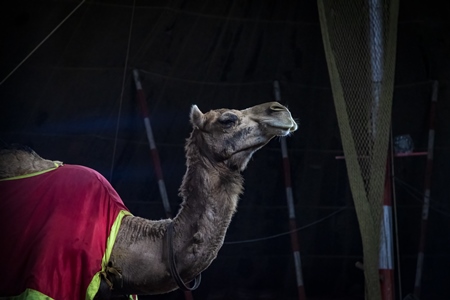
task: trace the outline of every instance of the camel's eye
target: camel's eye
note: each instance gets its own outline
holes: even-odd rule
[[[237,123],[238,117],[234,114],[230,113],[226,113],[219,117],[218,122],[225,128],[230,128],[235,125],[236,121]]]

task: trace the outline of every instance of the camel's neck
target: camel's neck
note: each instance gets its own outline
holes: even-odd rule
[[[188,168],[179,191],[184,200],[178,215],[174,218],[175,232],[178,243],[177,259],[184,268],[182,275],[189,277],[196,275],[207,267],[216,256],[223,243],[227,228],[236,209],[239,195],[242,191],[242,177],[240,173],[229,169],[222,163],[216,163],[206,158],[194,147],[188,155]]]
[[[174,221],[176,255],[180,273],[183,278],[191,279],[208,267],[215,258],[223,243],[226,232],[237,205],[239,195],[242,191],[242,175],[237,171],[231,170],[222,162],[217,162],[206,154],[210,151],[201,148],[205,143],[201,139],[202,135],[194,131],[186,145],[187,167],[180,190],[180,196],[184,199],[180,210]]]
[[[186,146],[187,156],[187,169],[180,190],[180,195],[183,199],[180,211],[173,220],[174,226],[174,236],[173,245],[176,258],[177,268],[182,278],[187,282],[208,267],[217,254],[223,243],[227,228],[236,209],[239,195],[242,191],[242,175],[237,171],[230,170],[222,163],[216,163],[202,155],[202,150],[197,147],[195,141],[191,139]],[[126,217],[122,223],[111,257],[112,263],[122,270],[125,280],[126,289],[132,293],[142,293],[151,294],[167,292],[177,287],[169,272],[166,239],[166,227],[171,220],[151,221],[136,217]]]

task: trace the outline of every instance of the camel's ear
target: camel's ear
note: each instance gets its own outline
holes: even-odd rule
[[[196,104],[191,107],[190,118],[190,119],[192,126],[199,128],[201,128],[203,127],[204,119],[204,115],[199,109]]]

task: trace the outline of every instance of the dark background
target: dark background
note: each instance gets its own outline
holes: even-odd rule
[[[188,116],[191,104],[196,104],[204,111],[224,107],[240,109],[273,100],[273,80],[280,80],[282,101],[299,121],[299,131],[287,138],[298,227],[307,226],[298,232],[305,288],[308,299],[364,299],[363,272],[353,266],[362,259],[361,238],[348,184],[345,161],[334,159],[342,150],[323,47],[316,1],[237,0],[233,1],[135,1],[117,0],[86,1],[16,72],[0,86],[0,137],[3,142],[28,144],[45,158],[61,160],[69,164],[82,164],[98,170],[111,182],[133,214],[153,219],[165,218],[132,76],[132,69],[139,69],[146,96],[172,210],[177,211],[180,200],[176,194],[185,170],[183,143],[190,131]],[[416,151],[426,151],[427,146],[432,80],[439,81],[431,204],[427,235],[421,299],[450,299],[450,212],[448,182],[450,167],[449,153],[450,5],[450,1],[412,1],[400,2],[396,70],[392,120],[394,136],[408,134],[413,138]],[[214,262],[203,274],[203,283],[194,294],[194,299],[297,299],[295,272],[289,236],[285,236],[252,243],[225,244]],[[246,189],[226,237],[226,243],[265,237],[289,231],[280,144],[276,138],[255,155],[244,174]],[[15,68],[80,2],[67,0],[24,0],[1,3],[0,56],[0,81]],[[419,236],[426,157],[395,158],[398,255],[396,261],[396,291],[400,300],[413,291]],[[183,294],[177,291],[167,295],[151,297],[147,299],[184,299]]]

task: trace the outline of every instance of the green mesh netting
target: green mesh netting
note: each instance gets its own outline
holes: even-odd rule
[[[349,180],[357,214],[363,245],[365,282],[366,286],[366,299],[381,299],[378,265],[384,184],[389,136],[394,78],[397,28],[398,0],[318,0],[319,14],[323,40],[336,110],[347,167]]]

